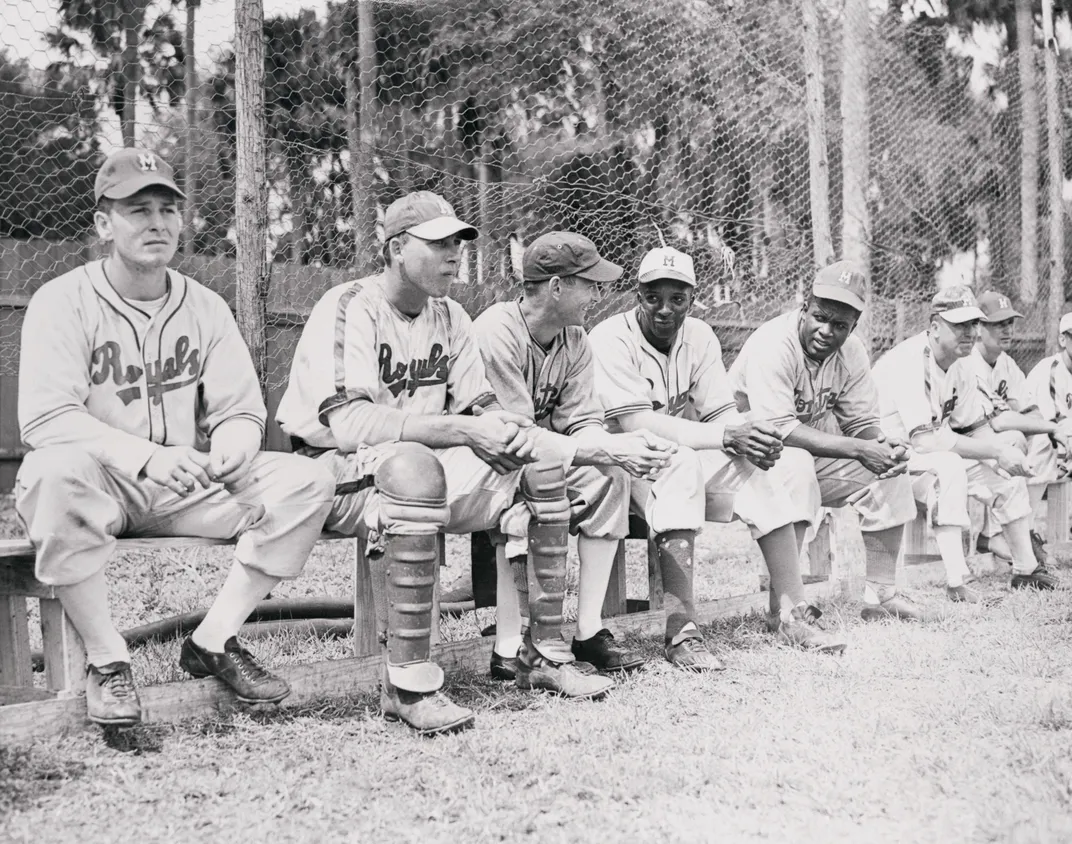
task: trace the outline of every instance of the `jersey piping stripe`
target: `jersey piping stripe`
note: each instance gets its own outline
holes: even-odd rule
[[[1057,403],[1056,373],[1059,360],[1056,357],[1051,363],[1050,367],[1049,382],[1049,391],[1050,397],[1054,410],[1053,419],[1049,421],[1057,421],[1060,415]]]
[[[605,411],[605,416],[609,419],[635,412],[646,410],[652,410],[654,405],[650,402],[638,402]]]
[[[346,349],[346,315],[349,303],[362,288],[355,282],[352,286],[341,295],[337,305],[334,336],[334,352],[335,384],[337,396],[346,393],[345,353]]]
[[[181,298],[175,307],[161,325],[158,334],[158,365],[163,355],[162,343],[163,336],[168,324],[175,315],[182,309],[189,291],[189,284],[184,284]],[[160,409],[163,431],[161,443],[167,443],[167,427],[166,402],[161,395]],[[149,438],[152,442],[152,416],[151,408],[148,415],[150,432]],[[169,295],[173,288],[168,275]],[[148,388],[145,394],[148,402]]]
[[[717,408],[700,419],[700,422],[705,423],[709,422],[713,420],[732,409],[736,409],[736,402],[729,402]]]
[[[139,354],[142,354],[142,350],[141,341],[135,328],[129,317],[120,310],[94,287],[94,294],[112,310],[124,320],[129,326],[134,337]]]

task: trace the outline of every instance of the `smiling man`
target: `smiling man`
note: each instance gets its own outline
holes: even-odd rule
[[[952,591],[970,575],[964,559],[962,535],[970,526],[966,500],[970,494],[987,504],[1006,537],[1013,559],[1012,588],[1054,589],[1057,581],[1042,564],[1037,566],[1030,538],[1031,510],[1025,477],[1031,473],[1024,453],[1009,436],[997,434],[991,426],[981,382],[965,358],[972,354],[983,315],[969,287],[958,285],[941,289],[932,299],[928,329],[894,346],[874,365],[873,372],[879,392],[882,426],[888,435],[910,442],[913,452],[908,462],[916,499],[927,506],[928,518],[946,569],[947,587]]]
[[[266,672],[236,638],[239,629],[256,606],[281,579],[297,577],[318,537],[332,500],[334,477],[324,468],[296,455],[259,452],[267,414],[251,359],[226,302],[215,293],[167,267],[178,247],[182,198],[169,165],[153,152],[126,148],[108,157],[97,176],[95,226],[109,254],[42,286],[30,301],[23,328],[18,401],[22,440],[33,449],[21,465],[16,485],[16,508],[37,551],[36,577],[52,586],[85,644],[88,658],[87,707],[89,719],[102,724],[129,725],[141,719],[126,643],[111,619],[105,570],[118,536],[191,536],[238,540],[231,571],[207,615],[181,647],[180,666],[195,677],[217,676],[244,702],[280,702],[290,691],[285,681]]]
[[[665,652],[671,663],[696,671],[722,667],[706,649],[695,623],[693,589],[695,537],[708,515],[724,523],[738,517],[748,525],[764,556],[779,603],[771,624],[776,637],[783,642],[819,651],[840,652],[847,646],[837,633],[823,630],[814,623],[821,613],[805,599],[793,522],[794,509],[785,490],[776,488],[767,471],[782,458],[782,444],[776,424],[747,419],[737,410],[717,338],[709,325],[688,316],[697,282],[691,257],[668,246],[649,251],[640,262],[636,308],[603,320],[590,334],[596,365],[598,386],[609,428],[629,432],[645,430],[679,445],[669,464],[653,481],[634,478],[631,483],[631,507],[647,521],[658,554],[666,600]]]
[[[766,420],[776,425],[786,450],[769,473],[776,487],[789,491],[799,548],[809,525],[814,526],[822,507],[851,506],[858,514],[866,554],[867,574],[862,615],[865,619],[894,618],[917,620],[924,617],[922,610],[896,590],[896,566],[905,524],[916,516],[911,484],[905,472],[908,458],[905,443],[885,435],[879,424],[878,393],[871,375],[869,356],[860,338],[851,335],[864,309],[866,280],[861,268],[849,262],[836,262],[818,271],[803,307],[768,321],[747,339],[729,372],[738,409],[755,419]]]

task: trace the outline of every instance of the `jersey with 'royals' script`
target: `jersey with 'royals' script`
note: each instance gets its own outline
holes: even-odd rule
[[[795,310],[764,323],[745,342],[729,373],[738,409],[756,419],[774,422],[783,438],[801,423],[831,433],[839,431],[849,437],[879,424],[878,394],[870,370],[870,362],[862,341],[854,335],[850,335],[841,349],[821,362],[813,361],[805,355],[799,339],[800,310]]]
[[[555,432],[568,435],[589,426],[602,426],[604,417],[602,406],[596,393],[594,365],[587,335],[581,326],[568,326],[558,333],[546,349],[530,335],[519,302],[493,304],[475,319],[474,328],[493,391],[504,409],[524,415],[543,427]]]
[[[686,318],[667,355],[652,347],[643,336],[634,309],[608,318],[593,328],[589,335],[596,366],[596,383],[609,427],[615,427],[614,421],[617,417],[645,410],[707,422],[715,420],[729,424],[740,420],[722,358],[720,343],[710,326],[695,318]]]
[[[385,297],[382,274],[332,287],[315,306],[297,344],[288,385],[276,415],[284,432],[320,449],[338,447],[328,421],[328,413],[352,402],[363,401],[420,415],[457,414],[495,402],[475,340],[470,319],[460,305],[448,298],[427,300],[420,313],[411,318],[397,310]]]

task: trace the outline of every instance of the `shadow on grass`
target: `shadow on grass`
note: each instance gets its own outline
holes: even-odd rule
[[[83,777],[87,766],[82,762],[52,757],[47,750],[6,748],[0,747],[0,817],[31,803],[60,788],[65,782]]]

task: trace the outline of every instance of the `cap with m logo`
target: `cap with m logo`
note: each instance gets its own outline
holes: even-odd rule
[[[682,281],[690,286],[697,286],[693,259],[688,255],[674,248],[665,246],[653,249],[646,253],[641,261],[638,274],[639,282],[643,284],[663,279]]]
[[[99,202],[102,198],[115,199],[125,199],[149,187],[161,187],[169,190],[180,198],[185,199],[185,195],[176,185],[172,168],[165,160],[152,151],[133,148],[124,148],[109,155],[96,176],[94,191],[95,200]]]

